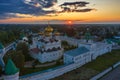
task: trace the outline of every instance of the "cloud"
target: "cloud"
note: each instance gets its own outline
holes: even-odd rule
[[[66,2],[60,6],[69,6],[80,7],[84,7],[88,4],[90,3],[88,2]]]
[[[89,12],[93,10],[95,9],[89,8],[82,9],[84,6],[85,8],[87,4],[91,4],[89,2],[81,1],[79,2],[66,2],[60,5],[62,9],[63,10],[59,12],[61,13],[66,12]]]
[[[22,17],[15,14],[23,14],[37,16],[41,15],[56,16],[60,13],[69,12],[89,12],[93,10],[92,8],[88,8],[82,9],[80,8],[86,7],[87,4],[91,4],[88,2],[82,2],[84,1],[80,2],[82,1],[78,2],[66,2],[62,4],[57,6],[58,7],[54,7],[57,9],[53,9],[53,7],[57,4],[57,0],[0,0],[0,19],[6,19],[14,17],[17,17],[22,18]]]
[[[18,17],[14,15],[17,13],[22,14],[28,14],[37,16],[40,15],[44,15],[48,13],[55,12],[53,10],[51,11],[46,11],[41,8],[48,8],[53,6],[57,1],[58,0],[0,0],[0,19],[2,19],[6,18],[4,19],[12,17]]]

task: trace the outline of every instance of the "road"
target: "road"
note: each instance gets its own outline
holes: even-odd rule
[[[120,80],[120,66],[118,67],[106,75],[102,78],[99,80]]]

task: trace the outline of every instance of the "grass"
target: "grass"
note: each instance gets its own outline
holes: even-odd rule
[[[100,56],[95,60],[86,64],[83,66],[79,68],[69,72],[63,75],[56,78],[50,80],[88,80],[92,77],[96,75],[109,67],[116,63],[116,62],[120,61],[120,50],[113,50],[113,51],[107,54]]]
[[[113,51],[107,54],[103,55],[99,57],[95,60],[85,65],[83,66],[87,68],[93,69],[100,72],[106,69],[114,64],[119,61],[120,61],[120,50],[113,50]]]

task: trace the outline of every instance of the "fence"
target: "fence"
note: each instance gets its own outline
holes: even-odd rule
[[[113,68],[115,68],[120,65],[120,62],[119,62],[115,64],[114,63]]]
[[[95,76],[90,79],[91,80],[96,80],[100,78],[109,72],[114,68],[115,68],[120,65],[120,62],[118,62],[111,67],[107,69]]]
[[[81,66],[83,65],[76,63],[78,64],[73,63],[71,64],[69,64],[61,66],[54,68],[46,70],[42,72],[38,72],[30,74],[23,76],[20,77],[20,80],[48,80],[56,77],[64,74],[72,70],[76,69]]]
[[[97,75],[90,79],[91,80],[97,80],[98,79],[107,73],[112,70],[112,67],[111,67],[107,69]]]

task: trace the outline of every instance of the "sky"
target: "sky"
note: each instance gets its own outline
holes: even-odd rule
[[[72,21],[72,22],[77,24],[92,23],[92,24],[97,23],[120,23],[120,0],[0,0],[0,24],[46,24],[48,21],[52,24],[63,24],[67,22],[68,21]]]

